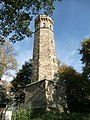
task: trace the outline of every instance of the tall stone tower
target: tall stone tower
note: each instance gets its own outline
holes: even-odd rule
[[[50,17],[46,15],[42,15],[38,16],[35,20],[35,27],[34,42],[33,57],[33,61],[32,76],[32,82],[34,82],[46,79],[49,80],[53,80],[54,76],[57,71],[57,67],[56,52],[55,48],[54,33],[54,23],[51,17]]]
[[[65,90],[66,90],[64,85],[64,88],[60,82],[58,84],[58,80],[53,80],[55,74],[57,73],[58,69],[56,57],[55,45],[54,36],[54,29],[53,31],[54,24],[53,19],[46,15],[39,15],[35,20],[35,27],[34,42],[33,59],[32,77],[32,83],[26,86],[25,91],[26,91],[25,96],[25,104],[24,104],[26,108],[32,107],[33,108],[41,108],[48,109],[57,108],[62,112],[65,110],[63,109],[67,109],[66,95]]]

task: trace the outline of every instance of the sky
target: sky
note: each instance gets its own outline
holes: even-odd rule
[[[86,38],[90,37],[90,0],[63,0],[61,3],[55,2],[55,8],[56,8],[54,12],[52,17],[54,20],[54,33],[56,46],[56,50],[57,58],[61,61],[67,65],[72,66],[76,71],[81,72],[82,72],[82,65],[80,59],[81,59],[81,55],[79,55],[79,53],[78,49],[82,48],[80,43]],[[25,38],[25,40],[18,42],[17,42],[13,45],[15,49],[18,53],[18,55],[16,58],[18,62],[19,68],[20,69],[22,65],[23,64],[31,58],[32,58],[33,51],[33,47],[34,37],[33,35],[32,38]],[[31,24],[31,28],[34,32],[34,19]],[[10,79],[12,79],[11,77]]]

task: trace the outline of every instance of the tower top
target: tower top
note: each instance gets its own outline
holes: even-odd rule
[[[55,48],[54,33],[53,31],[54,23],[52,18],[46,15],[39,15],[35,20],[35,27],[34,42],[33,57],[32,77],[32,81],[38,81],[46,79],[49,80],[53,80],[54,78],[54,76],[57,72],[57,67],[56,52]]]
[[[52,18],[47,15],[39,15],[35,20],[35,31],[36,31],[41,28],[48,28],[52,30],[53,31],[54,22]]]
[[[36,17],[35,22],[35,24],[41,20],[43,20],[46,21],[44,20],[49,21],[53,24],[54,24],[53,19],[47,15],[43,14],[45,15],[40,15]]]

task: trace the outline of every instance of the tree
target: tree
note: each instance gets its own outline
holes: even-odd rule
[[[19,87],[17,86],[21,87],[25,87],[26,85],[31,83],[32,69],[32,61],[30,58],[29,62],[25,62],[24,66],[23,64],[22,66],[22,70],[21,68],[12,82],[11,82],[14,87],[14,84],[16,89],[16,86]]]
[[[2,84],[5,82],[1,81],[1,78],[0,80],[0,119],[2,119],[2,116],[4,109],[6,106],[9,100],[6,92],[5,86],[4,85],[6,84]]]
[[[16,51],[15,53],[14,49],[11,44],[7,41],[6,42],[5,41],[3,45],[0,45],[0,77],[1,79],[2,75],[8,74],[9,76],[9,70],[16,70],[17,66],[17,63],[15,58],[16,54]]]
[[[6,91],[0,79],[0,108],[5,108],[7,101],[7,96]]]
[[[12,70],[16,70],[17,66],[17,63],[15,58],[16,54],[16,53],[13,48],[9,42],[5,41],[3,44],[3,41],[0,45],[0,83],[3,83],[1,84],[0,85],[0,118],[1,116],[1,115],[4,109],[8,103],[10,99],[9,100],[10,96],[5,93],[8,92],[9,92],[10,86],[7,85],[6,81],[1,81],[1,77],[4,75],[10,75],[9,71]]]
[[[90,112],[90,106],[89,108],[90,104],[90,81],[88,81],[88,80],[84,78],[82,74],[77,72],[73,68],[63,64],[63,65],[60,66],[59,71],[59,78],[58,82],[60,82],[66,84],[66,92],[68,107],[71,113],[72,112]]]
[[[22,69],[20,70],[19,71],[14,79],[11,83],[13,87],[12,87],[11,91],[13,92],[15,97],[14,98],[16,102],[17,105],[24,102],[25,92],[24,94],[23,90],[26,86],[27,85],[31,83],[32,71],[32,61],[30,58],[29,62],[25,62],[25,63],[26,64],[22,65]]]
[[[0,45],[4,45],[3,44],[5,41],[4,37],[2,36],[0,36]]]
[[[81,44],[81,48],[82,47],[80,50],[80,53],[82,56],[81,60],[84,65],[83,70],[84,75],[88,78],[90,79],[90,38],[87,38],[89,39],[85,39]]]
[[[25,36],[30,37],[32,34],[32,32],[30,28],[29,27],[30,23],[32,20],[34,15],[35,15],[39,14],[41,10],[43,10],[45,14],[50,14],[48,15],[52,14],[54,9],[55,9],[54,4],[54,2],[57,0],[46,0],[48,1],[42,0],[43,1],[35,0],[16,0],[18,1],[14,0],[1,0],[0,3],[0,31],[1,35],[7,37],[9,35],[11,35],[10,40],[13,42],[19,41],[23,39]],[[59,0],[57,1],[61,1],[63,0]]]

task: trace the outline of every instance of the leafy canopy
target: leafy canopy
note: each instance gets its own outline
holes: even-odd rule
[[[14,88],[18,90],[18,88],[24,88],[26,85],[31,83],[32,71],[32,61],[30,58],[29,62],[25,62],[25,63],[26,64],[22,65],[22,69],[20,69],[18,73],[17,73],[15,78],[14,79],[11,83],[12,83],[13,87],[16,87]]]
[[[26,85],[31,83],[32,71],[32,61],[30,58],[29,62],[25,62],[24,66],[23,64],[22,66],[22,70],[21,68],[12,82],[11,81],[12,86],[11,89],[11,93],[12,91],[14,95],[14,99],[16,106],[17,106],[24,102],[25,96],[24,90],[23,90],[26,86]]]
[[[90,111],[90,106],[89,108],[90,104],[90,81],[83,76],[83,74],[76,72],[77,71],[73,69],[73,68],[63,64],[60,66],[59,67],[59,78],[58,82],[62,82],[62,83],[66,84],[66,92],[68,107],[71,113],[72,112],[80,112],[89,113]]]
[[[81,60],[84,65],[83,70],[84,75],[90,79],[90,38],[87,39],[86,39],[81,43],[81,47],[83,48],[80,49],[80,53],[82,56]]]
[[[38,0],[1,0],[0,3],[0,35],[7,37],[9,35],[11,36],[10,39],[13,43],[14,42],[19,41],[25,38],[23,37],[30,37],[32,34],[32,32],[30,28],[30,23],[32,20],[34,15],[36,15],[40,13],[42,9],[43,13],[51,15],[52,14],[54,9],[55,9],[54,4],[55,1],[57,1],[57,0],[41,0],[42,1]],[[63,0],[59,0],[58,1],[62,1]]]
[[[9,72],[9,70],[16,70],[17,68],[17,62],[15,58],[16,54],[16,51],[15,53],[14,49],[10,43],[6,41],[6,43],[5,41],[3,45],[0,45],[0,77],[1,79],[2,75],[10,73]]]

